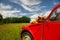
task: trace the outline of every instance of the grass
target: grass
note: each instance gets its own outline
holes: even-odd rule
[[[21,29],[23,25],[25,26],[29,24],[27,23],[16,23],[14,24],[4,24],[0,25],[0,40],[21,40],[20,35]]]

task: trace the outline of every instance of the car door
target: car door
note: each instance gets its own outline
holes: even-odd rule
[[[50,18],[49,20],[51,20],[47,22],[48,24],[48,26],[44,28],[44,40],[60,40],[60,8],[57,8],[53,13]]]

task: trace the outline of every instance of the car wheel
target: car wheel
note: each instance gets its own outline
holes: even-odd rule
[[[21,37],[22,39],[23,40],[33,40],[33,39],[32,35],[28,32],[23,32]]]

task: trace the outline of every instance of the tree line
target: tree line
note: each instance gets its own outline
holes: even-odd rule
[[[0,23],[29,23],[30,22],[30,18],[25,16],[19,18],[15,17],[10,17],[3,19],[2,15],[0,13]]]

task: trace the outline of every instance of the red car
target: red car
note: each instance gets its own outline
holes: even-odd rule
[[[36,24],[32,24],[32,23],[27,27],[22,27],[22,29],[21,36],[22,40],[60,40],[60,4],[56,5],[52,10],[50,14],[49,12],[49,14],[46,19],[45,19],[41,21]]]

